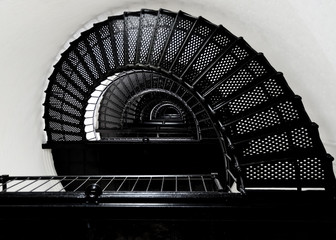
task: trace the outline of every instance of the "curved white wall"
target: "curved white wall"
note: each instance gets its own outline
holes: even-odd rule
[[[41,150],[41,145],[45,140],[43,129],[43,111],[44,91],[48,83],[47,79],[51,73],[52,66],[74,35],[91,26],[93,22],[105,20],[107,16],[119,14],[128,10],[135,11],[145,8],[155,9],[164,8],[174,11],[182,10],[194,16],[202,16],[217,24],[221,24],[236,35],[241,36],[256,50],[263,53],[275,69],[282,72],[295,93],[301,96],[309,116],[320,126],[321,137],[328,152],[336,157],[336,99],[334,95],[336,88],[336,45],[336,33],[334,29],[336,21],[336,2],[332,0],[319,1],[315,0],[261,0],[214,0],[210,1],[196,0],[183,1],[145,0],[140,1],[132,0],[115,1],[107,0],[0,0],[0,7],[0,114],[0,174],[21,175],[44,175],[55,174],[50,150]]]

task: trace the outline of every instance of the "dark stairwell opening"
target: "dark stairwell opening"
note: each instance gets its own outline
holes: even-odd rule
[[[85,174],[97,175],[105,174],[194,174],[220,172],[225,174],[225,152],[224,143],[215,127],[212,114],[194,93],[190,91],[184,83],[165,74],[147,70],[132,70],[122,72],[110,77],[97,87],[88,101],[90,103],[86,109],[85,116],[85,131],[87,142],[83,144],[73,142],[69,145],[60,143],[52,150],[58,175]]]

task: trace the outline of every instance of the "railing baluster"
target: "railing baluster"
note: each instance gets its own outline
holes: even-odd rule
[[[131,190],[133,192],[135,187],[139,180],[139,178],[138,176]]]
[[[75,192],[83,186],[91,177],[87,177],[85,181],[81,184],[74,190],[72,191]]]
[[[48,180],[46,179],[41,179],[39,180],[43,180],[45,181],[31,190],[29,191],[32,192],[41,187],[52,180],[53,178],[52,176],[52,178]]]
[[[160,189],[161,193],[163,190],[165,178],[164,176],[162,179],[161,187],[161,191]]]
[[[205,181],[203,176],[201,176],[202,183],[204,188],[205,192],[208,192],[205,182]]]
[[[17,190],[15,191],[18,192],[27,187],[33,184],[42,178],[38,178],[38,179],[33,180],[35,181],[31,180],[33,181],[31,182]]]
[[[18,182],[13,185],[11,185],[11,186],[6,188],[7,192],[9,190],[7,189],[13,188],[13,187],[18,185],[25,181],[27,179],[24,179]],[[16,181],[17,178],[16,178],[12,181]],[[28,179],[29,179],[29,178],[28,177]]]
[[[125,177],[124,179],[116,191],[118,192],[121,188],[123,184],[124,184],[128,177]]]
[[[190,176],[188,176],[189,189],[191,193],[193,191],[192,188]]]
[[[146,190],[147,193],[148,191],[149,190],[152,179],[152,177],[150,177]]]
[[[60,191],[65,190],[65,188],[69,186],[71,184],[79,178],[77,177],[75,178],[69,183],[64,186],[59,192],[62,192]]]
[[[2,175],[1,177],[0,175],[0,179],[2,190],[2,192],[6,192],[8,180],[9,175]]]
[[[58,180],[58,182],[52,185],[52,186],[45,190],[46,193],[48,191],[58,184],[60,184],[62,180],[63,182],[63,180],[67,178],[65,177],[61,178],[63,179]]]
[[[113,181],[114,181],[115,177],[113,177],[104,188],[102,191],[104,192]]]

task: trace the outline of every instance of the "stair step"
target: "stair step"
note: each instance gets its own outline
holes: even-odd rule
[[[211,37],[213,33],[217,26],[209,22],[205,18],[199,17],[196,21],[193,27],[189,33],[188,36],[175,59],[175,60],[169,70],[176,76],[181,76],[185,69],[209,37]]]
[[[117,67],[122,68],[124,67],[126,62],[125,59],[125,55],[124,40],[125,42],[124,35],[125,30],[124,27],[124,16],[122,15],[118,15],[120,16],[118,16],[108,17],[109,23],[111,35],[111,43],[113,48],[112,50],[117,59],[116,64]]]
[[[218,61],[218,57],[220,57],[232,44],[239,39],[223,27],[221,25],[219,30],[217,30],[215,35],[211,38],[198,54],[197,58],[193,60],[191,66],[183,73],[181,77],[185,81],[190,84],[194,83],[197,79],[197,78],[208,71],[208,68]]]
[[[138,41],[137,46],[136,59],[136,63],[144,65],[148,64],[149,54],[151,50],[153,43],[154,38],[154,34],[156,30],[158,14],[158,11],[155,11],[146,9],[142,9],[140,15],[140,23]]]
[[[125,61],[125,65],[131,65],[129,66],[135,65],[136,55],[136,51],[138,39],[139,30],[140,26],[140,12],[125,12],[124,15],[124,41]]]
[[[158,66],[161,57],[169,41],[175,21],[177,14],[166,10],[161,9],[158,11],[157,22],[156,27],[153,34],[153,38],[149,54],[149,64],[153,66]]]
[[[231,121],[242,118],[251,114],[261,109],[268,108],[272,106],[272,104],[278,101],[285,100],[294,96],[294,94],[285,81],[281,75],[275,75],[267,79],[252,87],[246,91],[232,99],[220,101],[213,108],[223,123]]]
[[[277,131],[263,135],[255,136],[252,138],[238,142],[231,142],[235,149],[236,155],[239,160],[240,164],[260,162],[276,158],[281,158],[299,156],[308,156],[317,152],[326,154],[323,144],[319,140],[318,128],[316,124],[309,123],[302,125],[301,123],[296,126],[292,126],[286,129],[279,128]]]
[[[115,46],[113,46],[113,40],[110,29],[110,21],[106,20],[106,21],[94,24],[96,35],[98,39],[98,43],[100,47],[104,61],[106,67],[107,67],[108,71],[115,69],[117,66],[117,56],[115,48]]]
[[[295,125],[300,123],[304,124],[310,122],[310,120],[299,97],[293,97],[291,98],[282,100],[263,108],[256,111],[250,114],[242,116],[234,121],[222,125],[225,127],[227,135],[229,135],[232,141],[239,141],[245,139],[251,138],[253,135],[258,136],[273,132],[280,128],[287,129],[285,128],[290,128],[291,125]]]
[[[162,55],[160,59],[159,66],[163,69],[167,71],[169,71],[169,70],[175,59],[180,49],[187,38],[190,31],[193,27],[197,19],[181,11],[177,14],[176,19],[174,25],[170,34],[169,38]]]
[[[298,189],[307,188],[323,188],[330,184],[327,179],[330,179],[330,174],[324,171],[328,169],[327,164],[331,160],[328,160],[328,155],[313,154],[308,157],[289,157],[281,159],[276,159],[265,162],[253,164],[245,164],[241,166],[242,174],[244,177],[244,182],[248,188],[300,188]]]

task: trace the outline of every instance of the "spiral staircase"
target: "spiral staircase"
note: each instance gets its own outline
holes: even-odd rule
[[[143,9],[137,12],[127,12],[119,16],[113,16],[82,33],[80,37],[72,42],[55,66],[46,92],[45,109],[45,124],[49,142],[45,145],[52,148],[59,143],[76,142],[87,143],[148,142],[199,143],[214,142],[222,148],[223,168],[219,170],[225,181],[225,185],[230,187],[236,181],[240,192],[248,188],[257,187],[334,188],[334,177],[332,167],[332,157],[326,153],[318,133],[318,126],[310,120],[305,110],[300,97],[294,94],[282,74],[276,71],[261,53],[257,52],[240,37],[235,36],[221,25],[216,25],[201,17],[193,17],[181,11],[177,13],[162,9],[158,11]],[[160,155],[170,151],[168,146]],[[210,157],[212,151],[207,151]]]
[[[159,217],[190,220],[197,218],[216,219],[234,223],[230,227],[238,231],[240,227],[235,224],[243,219],[251,224],[251,216],[262,219],[265,224],[271,219],[287,219],[292,217],[291,213],[306,223],[306,217],[316,220],[334,214],[335,178],[332,166],[333,157],[327,153],[320,138],[317,124],[311,121],[300,98],[288,85],[282,73],[275,70],[262,53],[256,51],[241,37],[236,36],[221,25],[216,25],[201,17],[195,17],[181,11],[143,9],[138,11],[110,17],[82,33],[61,56],[50,77],[44,104],[45,131],[48,139],[43,148],[52,150],[56,170],[59,176],[49,177],[1,177],[2,189],[1,202],[7,206],[29,206],[25,209],[29,214],[32,206],[59,206],[51,210],[55,215],[60,206],[70,206],[82,218],[88,217],[77,209],[84,205],[88,215],[93,216],[95,211],[105,212],[107,207],[120,218],[136,218],[149,215],[148,209],[161,210]],[[41,184],[24,196],[16,193],[10,194],[10,189],[26,181],[31,188],[36,182]],[[61,183],[56,194],[37,195],[30,192],[48,183],[54,183],[47,191]],[[153,184],[154,180],[158,183],[156,189]],[[125,214],[126,207],[132,209]],[[159,218],[153,211],[154,219]],[[200,216],[194,213],[201,210]],[[25,190],[25,186],[16,191]]]

